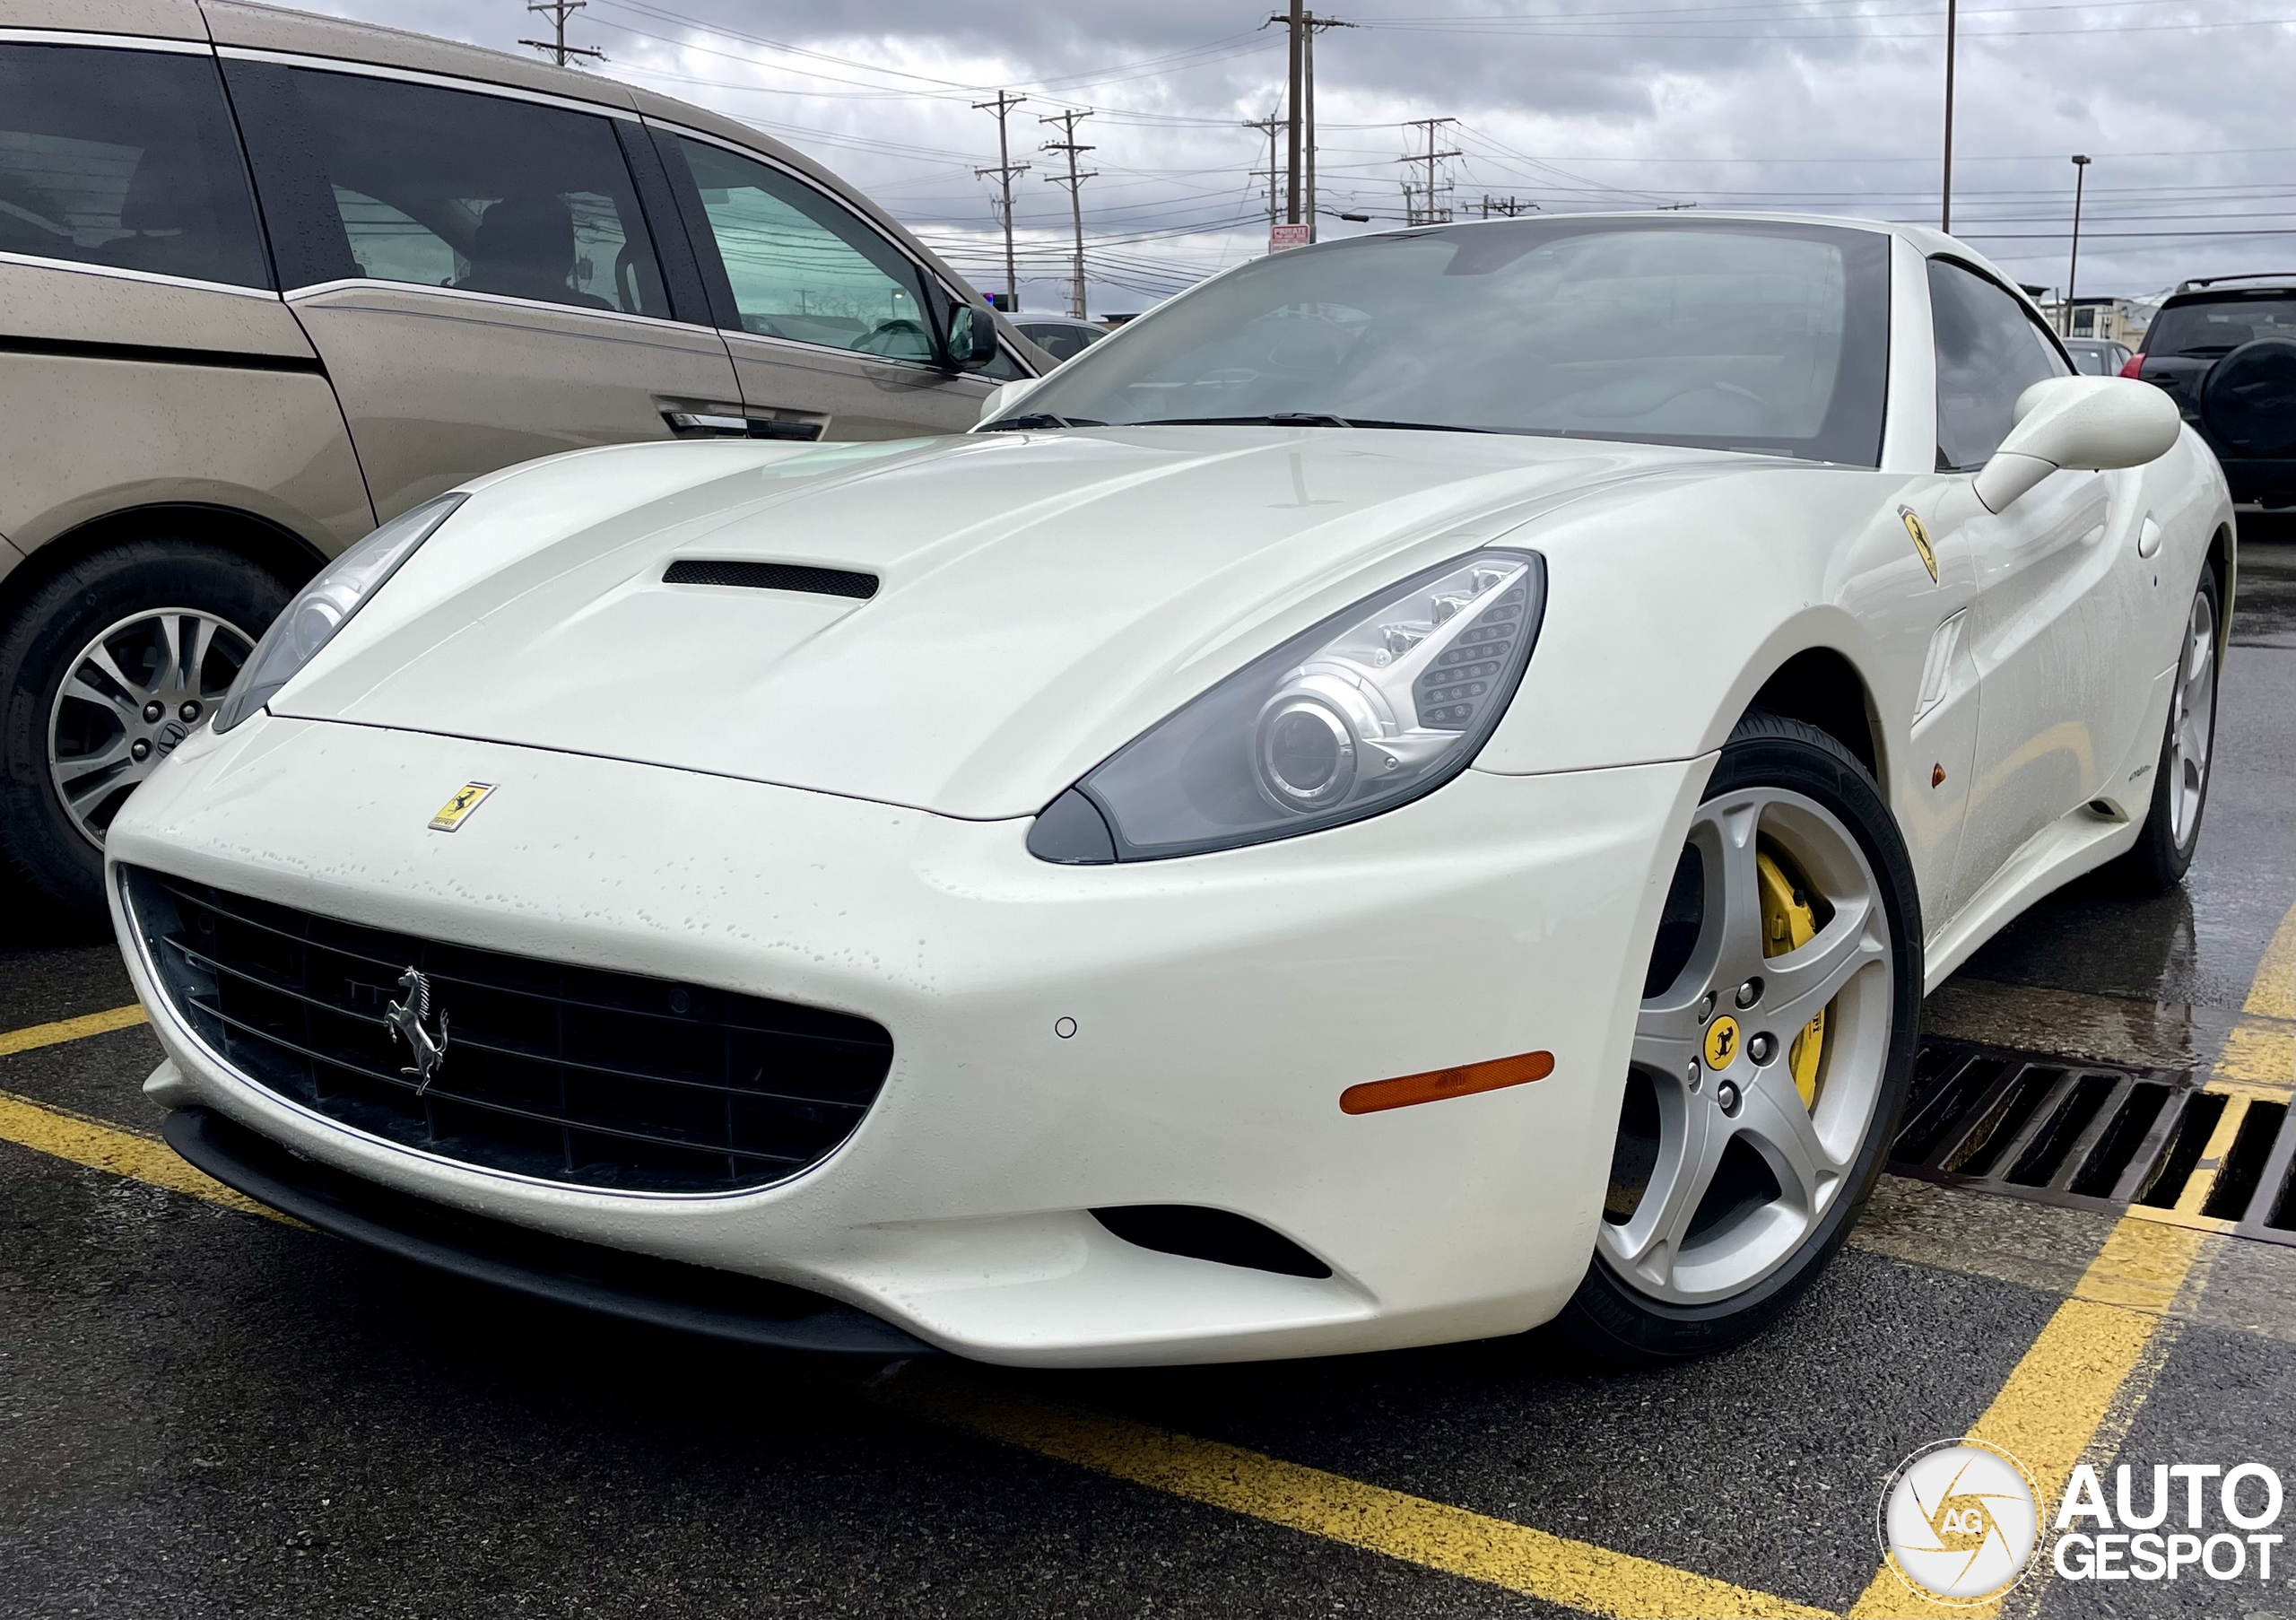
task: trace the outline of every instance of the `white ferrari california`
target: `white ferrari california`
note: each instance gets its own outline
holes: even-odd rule
[[[688,443],[587,449],[493,474],[394,518],[314,580],[248,658],[227,700],[135,797],[107,840],[115,925],[168,1059],[148,1084],[179,1152],[222,1180],[319,1227],[535,1293],[764,1343],[1066,1366],[1293,1356],[1513,1334],[1552,1320],[1596,1354],[1649,1363],[1732,1344],[1775,1317],[1826,1266],[1876,1182],[1909,1086],[1923,995],[2038,895],[2110,860],[2146,884],[2179,881],[2200,828],[2236,542],[2220,469],[2158,388],[2076,371],[2016,286],[1952,238],[1838,218],[1638,214],[1413,228],[1275,255],[1217,276],[1035,382],[1005,384],[972,434],[875,444]]]

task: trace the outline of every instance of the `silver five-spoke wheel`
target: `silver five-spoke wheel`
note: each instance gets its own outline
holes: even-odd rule
[[[2212,745],[2215,690],[2215,613],[2209,595],[2201,591],[2193,597],[2171,704],[2168,754],[2168,803],[2170,835],[2179,848],[2188,843],[2204,800]]]
[[[134,789],[197,727],[206,722],[251,650],[254,640],[245,631],[210,613],[186,607],[168,607],[136,614],[109,625],[81,651],[57,692],[49,715],[48,760],[51,783],[70,822],[90,842],[100,847],[110,823]]]
[[[1782,788],[1754,787],[1725,793],[1701,806],[1692,826],[1676,888],[1694,884],[1695,939],[1640,1007],[1617,1154],[1598,1246],[1615,1274],[1635,1292],[1668,1305],[1696,1306],[1744,1293],[1797,1252],[1849,1186],[1883,1095],[1891,1061],[1895,975],[1891,928],[1873,864],[1842,819],[1811,797]]]

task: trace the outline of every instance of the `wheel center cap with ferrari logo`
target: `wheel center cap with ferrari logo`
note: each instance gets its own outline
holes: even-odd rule
[[[1714,1019],[1706,1030],[1703,1041],[1705,1061],[1708,1068],[1718,1070],[1728,1067],[1735,1060],[1740,1048],[1740,1026],[1735,1019],[1726,1015]]]

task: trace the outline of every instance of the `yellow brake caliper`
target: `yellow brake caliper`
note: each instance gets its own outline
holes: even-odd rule
[[[1813,912],[1805,897],[1770,853],[1757,852],[1757,865],[1765,958],[1779,956],[1813,939],[1817,929]],[[1826,1013],[1822,1010],[1795,1037],[1788,1053],[1788,1065],[1805,1107],[1813,1107],[1825,1033]]]

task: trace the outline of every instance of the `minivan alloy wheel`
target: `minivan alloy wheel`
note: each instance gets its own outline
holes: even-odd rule
[[[51,784],[66,815],[83,836],[100,849],[111,821],[132,792],[184,739],[209,719],[255,645],[246,631],[213,614],[188,607],[170,606],[137,613],[111,624],[83,648],[54,698],[48,729],[48,761]]]

